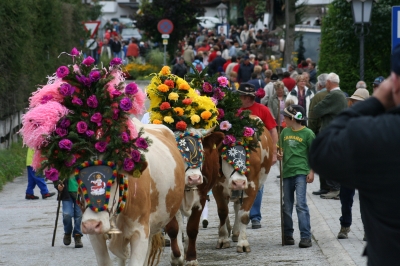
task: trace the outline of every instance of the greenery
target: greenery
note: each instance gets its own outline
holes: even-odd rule
[[[145,37],[153,39],[151,41],[162,43],[161,33],[157,29],[158,22],[162,19],[170,19],[174,25],[174,28],[168,40],[168,44],[167,49],[171,59],[173,58],[178,42],[183,39],[185,35],[196,29],[198,23],[197,16],[202,16],[204,13],[204,8],[198,4],[198,0],[153,0],[151,3],[147,0],[142,1],[140,8],[142,15],[137,18],[137,27],[145,31]]]
[[[161,51],[157,49],[151,49],[150,52],[146,54],[146,62],[149,64],[156,66],[163,66],[164,57],[164,53]],[[166,61],[167,62],[169,62],[169,59],[167,54]]]
[[[27,148],[22,146],[22,141],[12,144],[10,149],[4,150],[0,150],[0,192],[3,187],[7,182],[12,181],[16,177],[21,176],[24,172],[25,167],[26,169],[26,160]]]
[[[134,60],[136,61],[130,63],[123,67],[123,72],[128,74],[126,76],[131,79],[136,80],[140,77],[143,79],[144,77],[148,76],[152,73],[156,72],[159,68],[159,67],[153,65],[147,64],[142,64],[137,62],[140,60]]]
[[[55,69],[57,65],[65,61],[65,57],[57,58],[61,52],[68,51],[74,46],[81,49],[87,35],[81,22],[88,19],[88,6],[82,4],[82,0],[14,0],[12,1],[0,1],[0,24],[3,30],[0,42],[0,119],[26,107],[30,93],[35,90],[37,84],[43,84],[47,75]]]
[[[359,49],[360,41],[354,30],[351,4],[346,1],[338,0],[334,0],[328,8],[328,14],[323,18],[321,32],[322,36],[321,41],[321,45],[320,60],[318,66],[318,73],[327,73],[334,72],[338,74],[340,78],[340,88],[350,94],[354,93],[356,83],[360,80],[359,71],[360,58],[359,53]],[[365,47],[364,54],[364,79],[368,86],[368,88],[371,92],[371,84],[376,77],[381,76],[387,77],[390,73],[391,35],[391,6],[398,5],[400,0],[380,0],[377,4],[374,1],[371,18],[371,24],[366,31],[367,35],[364,38]]]

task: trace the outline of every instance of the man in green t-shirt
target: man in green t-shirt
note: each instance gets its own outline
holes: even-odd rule
[[[294,245],[293,231],[294,233],[292,216],[294,201],[294,193],[296,193],[296,209],[299,222],[299,227],[301,239],[299,243],[299,248],[307,248],[312,246],[311,237],[311,233],[310,216],[306,198],[307,183],[312,183],[314,179],[314,173],[310,168],[308,162],[308,153],[315,134],[301,123],[306,120],[305,112],[304,108],[299,105],[291,105],[284,109],[284,116],[287,127],[281,132],[278,144],[279,149],[278,154],[278,160],[283,160],[283,203],[284,237],[285,245]]]

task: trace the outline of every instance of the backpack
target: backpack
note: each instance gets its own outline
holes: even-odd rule
[[[198,72],[202,72],[203,68],[202,64],[200,62],[196,62],[196,63],[195,67]]]

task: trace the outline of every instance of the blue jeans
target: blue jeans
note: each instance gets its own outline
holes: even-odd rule
[[[73,233],[73,236],[77,234],[81,235],[82,237],[81,227],[82,213],[80,208],[77,204],[75,199],[74,199],[71,195],[69,200],[62,200],[63,221],[65,234],[69,234]],[[74,219],[74,225],[73,227],[72,219]]]
[[[343,186],[341,186],[340,191],[341,211],[342,215],[340,219],[341,226],[346,227],[350,227],[352,223],[352,212],[353,200],[355,193],[355,189],[348,188]]]
[[[293,228],[293,223],[292,216],[294,201],[294,194],[296,191],[296,210],[297,214],[300,233],[301,238],[305,238],[310,239],[311,235],[310,216],[306,198],[307,183],[306,182],[306,175],[299,175],[283,179],[283,203],[284,201],[283,208],[284,230],[284,236],[293,236],[294,229]]]
[[[249,214],[250,218],[251,221],[256,220],[260,222],[262,218],[261,211],[261,205],[263,193],[264,185],[262,185],[262,186],[258,191],[255,199]]]
[[[48,193],[49,193],[49,191],[45,182],[44,178],[36,175],[36,173],[31,166],[27,166],[28,182],[27,188],[26,190],[26,194],[34,195],[34,189],[36,186],[37,185],[40,189],[41,194],[44,195]]]

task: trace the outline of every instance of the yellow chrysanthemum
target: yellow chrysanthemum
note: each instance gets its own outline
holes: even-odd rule
[[[161,69],[160,74],[163,75],[167,75],[171,74],[170,68],[167,66],[165,66]]]
[[[177,101],[179,97],[180,96],[176,93],[172,92],[168,95],[168,99],[172,101]]]
[[[209,111],[203,111],[201,114],[201,118],[205,120],[208,120],[212,115],[213,114]]]
[[[169,91],[169,87],[168,86],[164,84],[160,84],[157,88],[159,91],[164,92],[168,92]]]
[[[185,83],[179,85],[179,90],[186,90],[186,91],[190,89],[190,88],[189,84]]]
[[[151,122],[154,124],[162,124],[162,121],[157,119],[155,119]]]
[[[193,125],[196,123],[200,122],[200,117],[197,115],[192,115],[191,117],[191,121]]]
[[[187,82],[183,79],[178,77],[176,80],[176,85],[179,89],[179,85],[180,86],[183,84],[187,84]]]
[[[162,117],[161,113],[157,112],[150,112],[150,121],[153,121],[153,124],[155,120],[157,120],[162,121],[163,119],[163,115]]]
[[[177,114],[178,116],[182,116],[184,113],[184,109],[179,107],[175,107],[177,108],[174,108],[174,110]]]
[[[174,120],[171,116],[165,116],[163,120],[164,120],[164,122],[171,124],[175,121]]]

